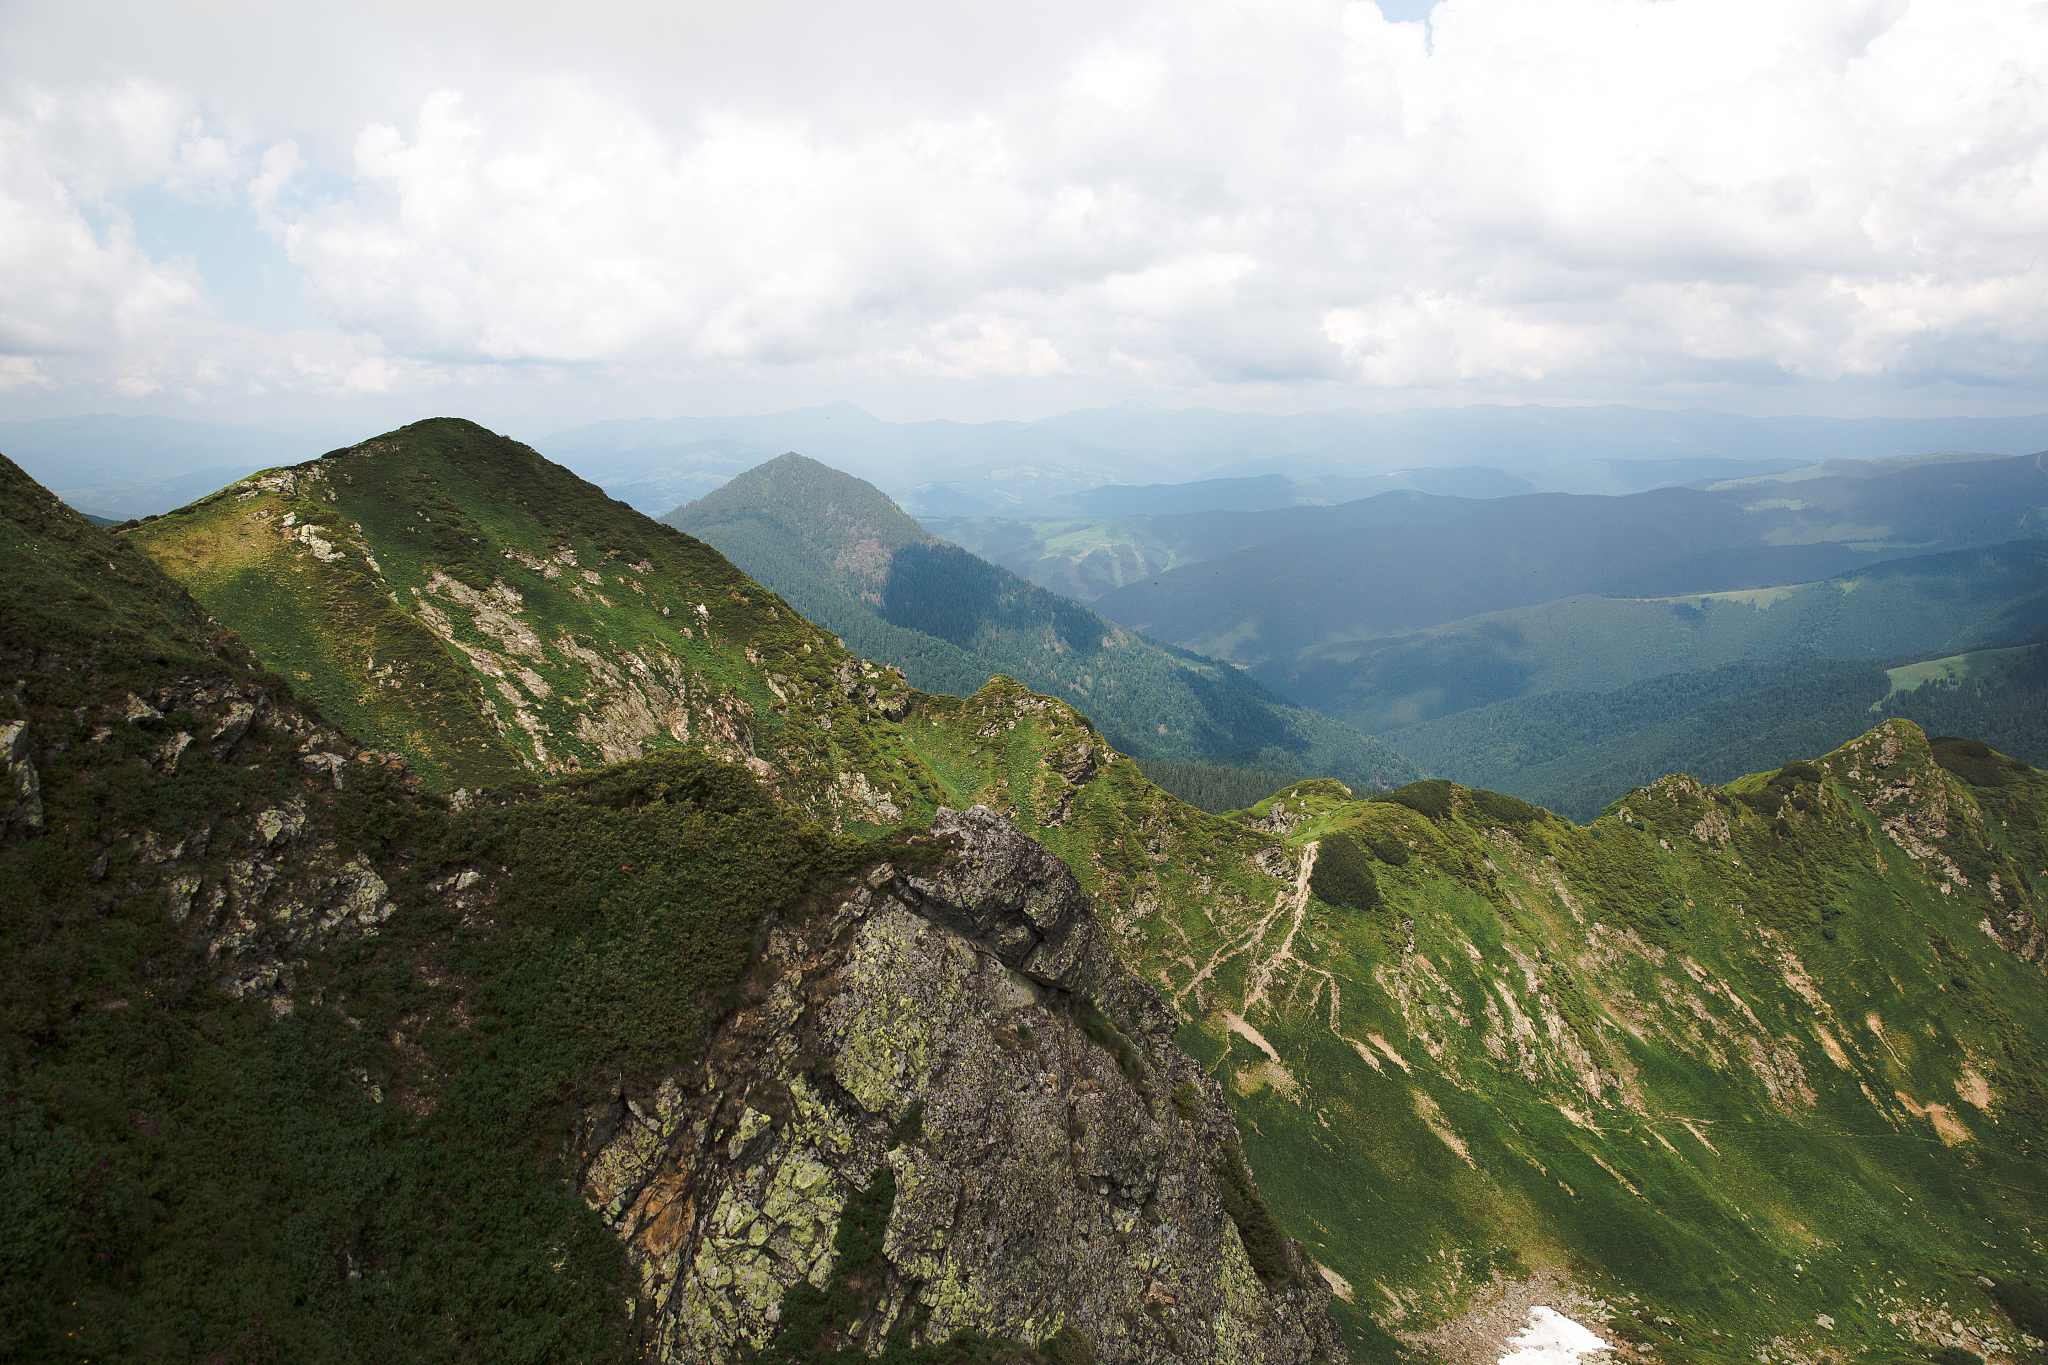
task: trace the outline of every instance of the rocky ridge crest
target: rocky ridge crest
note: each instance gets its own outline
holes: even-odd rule
[[[1230,1217],[1232,1179],[1249,1188],[1222,1088],[1172,1042],[1176,1019],[1153,991],[1117,963],[1086,896],[1067,868],[1003,817],[980,807],[935,819],[932,832],[950,851],[936,867],[878,867],[849,892],[772,923],[748,1000],[711,1039],[702,1066],[643,1095],[620,1094],[584,1115],[585,1195],[625,1241],[640,1277],[660,1360],[728,1361],[771,1343],[785,1296],[801,1282],[823,1289],[835,1273],[834,1231],[849,1205],[886,1170],[894,1190],[882,1255],[856,1320],[831,1343],[877,1348],[894,1331],[921,1345],[968,1327],[1028,1342],[1077,1333],[1101,1362],[1307,1362],[1344,1358],[1325,1311],[1329,1293],[1303,1250],[1241,1207]]]

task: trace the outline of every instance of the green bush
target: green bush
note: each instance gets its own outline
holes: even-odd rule
[[[1366,837],[1365,844],[1379,860],[1393,867],[1403,867],[1410,861],[1411,851],[1405,842],[1394,832],[1374,832]]]
[[[1450,813],[1452,784],[1446,779],[1425,779],[1370,798],[1377,801],[1386,801],[1401,805],[1434,820],[1441,820]]]
[[[1040,1353],[1050,1365],[1095,1365],[1096,1359],[1089,1341],[1069,1322],[1040,1346]]]
[[[1547,813],[1543,808],[1509,795],[1491,790],[1473,789],[1470,795],[1470,803],[1489,816],[1504,823],[1525,824],[1541,820]]]
[[[1380,895],[1368,858],[1357,842],[1348,833],[1334,832],[1322,837],[1309,884],[1312,892],[1326,904],[1367,912],[1378,906]]]
[[[1143,1059],[1131,1041],[1091,1002],[1084,997],[1077,997],[1073,1009],[1075,1021],[1083,1033],[1109,1051],[1115,1058],[1121,1072],[1143,1093],[1146,1076],[1146,1068]]]
[[[2029,1281],[1998,1281],[1991,1291],[1991,1296],[2019,1329],[2039,1339],[2048,1340],[2048,1296]]]
[[[1285,1235],[1253,1185],[1240,1148],[1232,1143],[1217,1168],[1225,1212],[1237,1229],[1254,1270],[1266,1284],[1277,1287],[1294,1279],[1291,1259],[1287,1252]]]
[[[1780,792],[1768,788],[1760,792],[1735,793],[1733,799],[1751,808],[1759,811],[1769,818],[1776,818],[1784,808],[1786,797]]]
[[[1942,736],[1931,741],[1935,761],[1943,768],[1973,785],[1983,787],[2000,787],[2014,781],[2016,765],[2005,759],[1983,741],[1950,736]]]

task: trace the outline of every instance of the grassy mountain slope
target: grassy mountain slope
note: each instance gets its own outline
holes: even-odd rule
[[[748,993],[762,923],[888,859],[901,867],[942,853],[905,837],[863,844],[791,818],[790,806],[828,804],[682,747],[559,780],[547,791],[420,797],[396,761],[337,732],[136,546],[90,525],[0,459],[0,772],[0,918],[10,950],[0,973],[0,1355],[10,1360],[577,1361],[671,1358],[654,1332],[661,1281],[633,1273],[609,1214],[581,1183],[591,1153],[571,1125],[689,1072],[710,1027]],[[929,796],[959,807],[979,796],[1043,823],[1080,859],[1103,802],[1078,790],[1104,768],[1129,769],[1069,707],[1002,682],[965,701],[938,697],[898,732],[930,741]],[[1047,1364],[1035,1351],[969,1334],[888,1357],[902,1365]],[[1269,1217],[1241,1181],[1230,1218]],[[896,722],[841,712],[821,719],[850,731]],[[785,1332],[791,1361],[811,1344]]]
[[[2033,1227],[2048,1207],[2037,1173],[2048,1130],[2048,1025],[2037,882],[2047,864],[2043,775],[1952,743],[1938,750],[1898,720],[1821,759],[1711,790],[1681,776],[1629,794],[1621,813],[1577,829],[1513,801],[1437,782],[1364,803],[1325,783],[1303,784],[1247,813],[1299,857],[1263,887],[1225,875],[1215,854],[1194,863],[1212,887],[1198,907],[1162,893],[1142,929],[1148,962],[1192,1021],[1183,1036],[1233,1086],[1252,1158],[1284,1223],[1306,1240],[1356,1309],[1361,1345],[1379,1328],[1425,1333],[1457,1317],[1495,1281],[1549,1272],[1617,1310],[1609,1330],[1667,1360],[1735,1361],[1766,1347],[1802,1358],[1964,1346],[2005,1359],[2023,1352],[2017,1324],[2000,1305],[2048,1273]]]
[[[678,804],[664,811],[608,807],[585,792],[536,808],[452,811],[420,798],[377,755],[366,755],[303,705],[129,539],[112,536],[74,514],[0,459],[0,727],[11,790],[0,808],[0,1355],[11,1360],[277,1361],[626,1359],[632,1342],[621,1299],[633,1291],[623,1256],[591,1209],[561,1196],[559,1104],[582,1087],[608,1082],[652,1028],[695,1028],[690,1008],[645,1011],[628,1033],[597,1033],[563,1004],[578,974],[618,953],[605,916],[627,905],[659,915],[693,881],[696,907],[714,912],[638,944],[637,971],[681,996],[731,977],[746,961],[746,929],[835,846],[819,831],[797,831],[740,773],[722,791],[674,781]],[[702,906],[706,835],[728,845],[758,841],[765,856],[724,868],[709,907]],[[479,886],[465,907],[441,894],[459,872]],[[637,875],[616,866],[621,842],[634,848]]]
[[[1282,702],[1228,667],[1147,641],[1079,606],[925,533],[873,486],[792,453],[740,476],[714,493],[669,515],[666,522],[708,541],[859,653],[898,666],[919,689],[968,696],[993,674],[1004,673],[1085,709],[1117,748],[1147,759],[1212,762],[1333,774],[1358,784],[1397,783],[1420,772],[1346,726]]]
[[[1388,742],[1427,769],[1460,782],[1509,792],[1585,823],[1625,790],[1676,770],[1721,782],[1766,766],[1782,753],[1825,751],[1851,739],[1880,717],[1898,715],[1917,721],[1927,733],[1976,735],[2026,762],[2048,765],[2048,647],[2036,646],[1962,654],[1893,668],[1825,659],[1750,661],[1652,678],[1608,693],[1554,692],[1499,702],[1387,734]]]
[[[1252,673],[1285,695],[1377,733],[1511,698],[1555,691],[1606,691],[1657,675],[1697,670],[1745,659],[1798,657],[1875,660],[1931,651],[1952,651],[2028,637],[2048,623],[2048,541],[2024,541],[1983,549],[1894,560],[1820,583],[1675,598],[1571,597],[1451,623],[1408,637],[1332,643],[1308,648],[1259,664]]]
[[[805,730],[903,786],[892,817],[868,795],[869,828],[976,801],[1009,811],[1092,891],[1122,955],[1165,989],[1186,1021],[1181,1037],[1231,1089],[1252,1165],[1285,1229],[1306,1239],[1345,1300],[1360,1358],[1388,1358],[1397,1339],[1455,1323],[1487,1284],[1546,1276],[1611,1305],[1614,1330],[1670,1361],[1901,1356],[1954,1345],[2013,1360],[2044,1257],[2032,1235],[2048,1199],[2035,1176],[2048,1115],[2048,1025],[2037,879],[2048,875],[2048,779],[1968,743],[1935,745],[1898,720],[1819,760],[1710,789],[1680,777],[1631,794],[1616,814],[1579,829],[1508,798],[1433,781],[1362,802],[1331,781],[1308,782],[1225,820],[1162,793],[1067,703],[998,678],[967,698],[908,696],[898,719],[866,695],[888,683],[826,640],[808,639],[840,684],[758,723],[757,747],[781,761]],[[391,935],[374,954],[289,969],[374,1015],[375,1028],[320,1033],[321,1057],[409,1078],[403,1042],[454,1048],[485,1094],[532,1096],[473,1045],[552,1069],[557,1001],[601,999],[551,974],[569,963],[643,993],[573,1036],[601,1044],[676,998],[667,968],[640,960],[647,929],[604,908],[646,872],[624,849],[663,833],[624,825],[592,838],[569,821],[538,846],[479,831],[454,847],[486,869],[525,849],[551,870],[497,938],[438,962]],[[528,1167],[455,1147],[446,1174],[306,1158],[248,1196],[266,1212],[307,1166],[308,1222],[265,1225],[328,1303],[356,1304],[339,1252],[392,1244],[372,1221],[393,1190],[434,1190],[445,1177],[512,1180]],[[445,877],[442,835],[385,805],[340,832],[372,846],[387,881]],[[826,758],[776,769],[767,790],[784,806],[856,821]],[[508,974],[492,1028],[446,1029],[448,971]],[[553,1320],[535,1283],[467,1278],[451,1264],[450,1291],[497,1303],[533,1333]],[[573,1202],[484,1221],[516,1247],[576,1247]],[[563,818],[578,799],[637,820],[657,779],[571,776]],[[105,1068],[65,1082],[101,1135],[140,1132]],[[346,1084],[310,1091],[389,1124],[395,1116]],[[291,1280],[252,1299],[215,1275],[220,1304],[293,1303]],[[527,1132],[524,1107],[475,1121],[481,1133]],[[537,1354],[517,1334],[469,1348],[495,1358]],[[35,700],[37,723],[56,726],[75,703],[56,693]],[[88,1013],[66,995],[49,1016],[126,1021],[129,1011]],[[814,855],[794,849],[734,864],[772,871]],[[82,886],[83,848],[46,885]],[[618,1331],[601,1317],[564,1321],[563,1331]],[[97,573],[98,543],[73,551],[81,572]],[[221,1076],[255,1074],[233,1058],[204,1062]],[[206,1315],[204,1349],[233,1345]],[[188,604],[179,629],[217,631]],[[658,753],[627,774],[695,759]],[[320,1184],[309,1175],[338,1168],[367,1174]],[[450,1309],[421,1298],[416,1311],[446,1323]],[[460,1203],[445,1228],[478,1227]],[[133,534],[109,541],[135,565]]]
[[[2039,456],[1954,463],[1904,462],[1883,472],[1791,479],[1789,474],[1609,498],[1544,494],[1479,501],[1438,526],[1388,526],[1369,536],[1338,528],[1312,530],[1179,568],[1101,596],[1095,604],[1106,616],[1184,647],[1250,665],[1322,643],[1397,635],[1464,618],[1589,592],[1672,595],[1811,581],[1880,559],[2040,536],[2048,522],[2048,476]],[[1330,585],[1370,584],[1371,591],[1332,593]]]
[[[1434,781],[1361,802],[1328,781],[1307,782],[1226,821],[1167,798],[1121,759],[1099,772],[1048,822],[1044,803],[1018,813],[1091,884],[1125,946],[1189,1020],[1181,1039],[1231,1086],[1251,1160],[1284,1227],[1307,1242],[1344,1298],[1358,1358],[1385,1358],[1455,1324],[1501,1281],[1569,1288],[1614,1310],[1608,1329],[1664,1360],[1732,1362],[1769,1350],[1896,1360],[1951,1345],[2016,1360],[2048,1262],[2029,1231],[2048,1210],[2048,1192],[2033,1178],[2048,1131],[2048,1021],[2039,883],[2048,870],[2048,777],[1966,742],[1930,746],[1916,726],[1895,720],[1825,757],[1711,789],[1679,776],[1630,793],[1619,812],[1580,829],[1509,798]]]
[[[938,789],[894,737],[911,695],[898,677],[859,661],[704,544],[654,523],[522,446],[467,422],[436,419],[287,470],[269,471],[126,533],[327,714],[373,745],[405,754],[430,790],[503,783],[526,774],[556,773],[683,746],[750,766],[770,783],[787,783],[817,815],[868,825]]]

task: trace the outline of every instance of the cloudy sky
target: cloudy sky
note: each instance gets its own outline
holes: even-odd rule
[[[7,0],[0,28],[0,417],[120,411],[217,418],[401,419],[445,410],[524,427],[624,416],[731,413],[849,398],[886,417],[1030,417],[1123,399],[1276,411],[1496,401],[1616,401],[1768,413],[2000,414],[2048,410],[2048,4],[2038,0],[1278,0],[1038,0],[1033,5],[363,1],[344,6]]]

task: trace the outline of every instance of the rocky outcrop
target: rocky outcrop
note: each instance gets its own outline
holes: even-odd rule
[[[29,721],[18,720],[0,724],[0,836],[11,830],[24,835],[41,834],[44,824],[44,812],[40,794],[40,780],[32,759]]]
[[[968,1328],[1035,1344],[1062,1331],[1085,1339],[1099,1362],[1287,1362],[1341,1359],[1322,1280],[1299,1246],[1276,1236],[1246,1178],[1221,1088],[1171,1042],[1177,1021],[1153,992],[1116,962],[1086,897],[1067,868],[1002,817],[980,807],[934,820],[944,860],[900,871],[879,866],[859,885],[771,924],[752,997],[709,1041],[703,1066],[643,1094],[620,1094],[585,1115],[579,1133],[587,1196],[625,1241],[643,1279],[638,1321],[662,1361],[729,1361],[768,1344],[791,1287],[832,1281],[841,1214],[887,1170],[892,1188],[880,1273],[864,1273],[860,1315],[836,1339],[877,1347],[893,1330],[927,1343]]]
[[[384,880],[360,852],[340,846],[309,818],[308,799],[342,787],[350,766],[383,766],[404,781],[405,759],[360,746],[312,717],[287,695],[280,697],[257,676],[214,675],[167,678],[145,695],[130,690],[120,701],[76,714],[76,758],[92,766],[132,761],[160,779],[196,762],[232,763],[239,743],[253,730],[298,760],[298,770],[263,804],[237,819],[221,811],[202,812],[190,823],[171,828],[117,827],[91,864],[90,876],[121,899],[161,894],[170,919],[204,941],[213,982],[237,998],[266,997],[278,1013],[290,1012],[291,961],[340,941],[372,936],[397,907]],[[16,727],[17,723],[0,727],[0,745]]]

